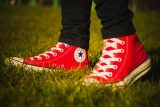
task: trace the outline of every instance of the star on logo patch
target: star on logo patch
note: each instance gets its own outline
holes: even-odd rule
[[[84,49],[78,48],[77,48],[74,53],[74,57],[77,62],[83,62],[84,61],[86,57],[86,53]]]
[[[81,57],[83,56],[83,53],[80,51],[80,53],[78,53],[80,58]]]

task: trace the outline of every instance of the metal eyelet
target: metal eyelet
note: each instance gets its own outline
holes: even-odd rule
[[[115,71],[118,67],[117,65],[114,65],[114,66]]]
[[[54,51],[56,49],[51,49],[51,51]]]
[[[124,45],[125,43],[125,41],[121,41],[123,42],[120,44]]]
[[[62,64],[61,67],[64,67],[64,64]]]
[[[121,53],[124,53],[124,49],[121,49]]]
[[[108,76],[111,77],[112,77],[113,73],[112,75],[112,72],[109,72]]]
[[[56,64],[53,64],[53,67],[56,67]]]
[[[47,57],[46,55],[46,59],[49,59],[50,58],[49,54]]]
[[[64,52],[63,48],[62,50],[61,48],[60,52]]]
[[[67,48],[70,46],[68,44],[64,46]]]
[[[42,60],[42,58],[40,57],[38,57],[38,60]]]
[[[123,60],[120,58],[118,58],[118,62],[121,62]]]
[[[54,56],[57,56],[57,53],[54,53]]]

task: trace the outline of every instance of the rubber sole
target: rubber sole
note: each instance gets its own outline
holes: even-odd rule
[[[113,86],[118,87],[128,86],[132,84],[147,73],[151,68],[151,60],[149,57],[148,59],[135,69],[127,76],[121,81],[116,83],[108,84],[104,85],[107,86],[112,86],[115,87]]]
[[[135,69],[127,76],[121,81],[116,83],[109,84],[105,84],[105,86],[110,87],[108,86],[113,87],[119,87],[128,86],[132,84],[148,72],[151,68],[151,61],[149,57],[146,61],[145,61],[139,66]],[[11,63],[16,66],[22,66],[27,70],[34,70],[40,72],[44,70],[51,71],[55,70],[53,69],[46,68],[34,66],[32,65],[28,65],[24,63],[23,64],[22,58],[17,58],[13,57],[15,58],[10,58],[5,60],[6,63]],[[94,84],[99,84],[98,81],[97,81],[94,79],[90,81],[93,81],[89,83],[84,81],[84,83],[82,84],[88,85],[92,84],[96,83]]]
[[[23,62],[23,58],[12,57],[10,58],[5,59],[5,63],[8,64],[10,63],[11,64],[17,67],[24,67],[25,70],[33,70],[37,72],[40,72],[45,70],[46,71],[52,71],[56,69],[52,69],[41,67],[30,65],[28,65]]]

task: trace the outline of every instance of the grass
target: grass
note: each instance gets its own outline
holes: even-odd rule
[[[38,73],[40,72],[28,71],[24,70],[23,67],[15,67],[11,65],[6,65],[4,62],[4,58],[13,56],[26,57],[32,56],[37,54],[43,52],[53,46],[57,41],[59,37],[61,27],[60,22],[61,18],[60,14],[60,10],[49,7],[0,7],[0,107],[152,107],[160,107],[160,40],[159,34],[160,22],[160,16],[159,12],[150,11],[144,12],[135,12],[134,23],[137,29],[137,33],[145,48],[149,53],[152,59],[152,68],[150,72],[134,84],[128,87],[121,89],[115,90],[102,86],[83,86],[80,84],[74,84],[86,74],[89,73],[96,62],[100,54],[102,41],[100,30],[101,25],[100,25],[97,17],[94,11],[92,13],[91,35],[90,46],[89,52],[90,52],[89,56],[91,60],[90,65],[84,72],[74,71],[69,72],[63,71],[55,72],[51,73],[47,72]]]

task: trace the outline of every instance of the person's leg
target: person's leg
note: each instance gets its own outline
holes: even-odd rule
[[[90,31],[89,33],[90,23],[90,15],[92,0],[61,0],[62,12],[62,28],[60,37],[59,41],[62,42],[68,43],[68,44],[80,47],[85,49],[88,50],[89,46],[89,37]]]
[[[27,69],[29,68],[39,71],[43,70],[45,68],[53,68],[51,69],[58,68],[62,68],[66,70],[81,68],[85,68],[88,64],[89,60],[88,57],[89,39],[90,16],[90,13],[92,0],[61,0],[62,14],[62,28],[60,37],[58,43],[53,47],[49,50],[42,54],[28,58],[20,58],[14,57],[10,58],[11,62],[15,65],[22,65],[24,64]]]
[[[104,39],[104,45],[103,49],[102,54],[98,62],[93,69],[93,72],[83,80],[86,84],[97,83],[101,83],[106,85],[107,86],[121,86],[128,85],[135,82],[138,79],[145,74],[150,70],[150,59],[147,54],[145,50],[143,49],[142,45],[135,34],[135,30],[133,25],[132,22],[132,13],[128,8],[128,1],[130,0],[95,0],[96,5],[97,14],[100,19],[103,26],[102,31],[102,35]]]
[[[129,10],[128,5],[128,1],[130,0],[95,0],[96,6],[96,8],[97,14],[101,21],[103,27],[102,28],[102,35],[104,39],[116,37],[121,36],[132,34],[135,32],[135,29],[132,22],[133,13]]]

